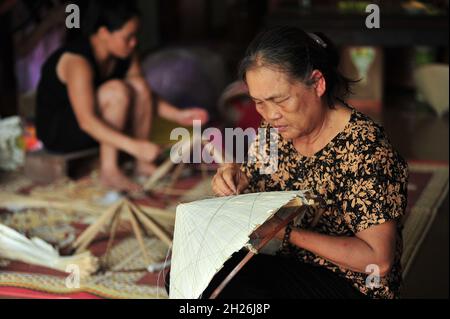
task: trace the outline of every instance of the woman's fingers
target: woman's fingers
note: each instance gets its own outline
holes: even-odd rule
[[[160,147],[155,144],[148,142],[144,142],[141,147],[139,155],[140,159],[141,159],[148,162],[153,162],[157,157],[160,153]]]
[[[239,168],[230,168],[228,167],[219,169],[217,173],[214,177],[212,183],[212,187],[215,194],[219,196],[228,196],[235,195],[239,194],[247,188],[249,183],[247,177],[241,172]]]
[[[228,186],[223,177],[221,173],[217,173],[213,179],[212,184],[212,188],[214,193],[219,196],[230,196],[234,194],[234,193]]]
[[[245,174],[241,173],[240,176],[237,187],[237,193],[239,194],[246,189],[247,189],[248,185],[249,185],[247,177]]]
[[[235,194],[237,193],[236,183],[235,185],[235,179],[237,174],[238,173],[231,169],[227,169],[223,171],[223,179],[225,182],[229,190],[230,189],[234,195]]]
[[[188,126],[192,126],[194,120],[198,120],[202,122],[203,125],[209,121],[209,114],[206,110],[199,108],[189,108],[191,109],[187,109],[180,112],[178,121],[179,123],[180,124]]]
[[[130,154],[137,158],[139,161],[150,163],[154,161],[157,157],[160,154],[161,150],[159,146],[155,144],[145,140],[135,140],[133,145],[133,149],[131,150]]]

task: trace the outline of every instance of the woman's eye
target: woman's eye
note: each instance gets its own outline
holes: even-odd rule
[[[279,104],[284,102],[288,100],[290,98],[285,98],[275,101],[276,104]]]

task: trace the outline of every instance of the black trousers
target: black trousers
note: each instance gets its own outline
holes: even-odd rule
[[[259,255],[255,255],[227,285],[218,297],[218,299],[364,299],[368,297],[363,294],[351,285],[349,281],[322,267],[318,266],[309,265],[292,258],[279,256]],[[245,255],[247,251],[240,251],[232,256],[225,264],[221,270],[213,279],[210,284],[204,292],[202,298],[207,299],[242,259]],[[166,289],[169,290],[170,274],[166,278]]]

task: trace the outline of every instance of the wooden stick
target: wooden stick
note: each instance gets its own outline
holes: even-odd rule
[[[49,208],[62,210],[67,211],[82,211],[87,213],[91,215],[100,215],[104,207],[97,205],[93,205],[83,200],[79,200],[63,201],[54,199],[31,197],[27,196],[23,196],[12,193],[4,193],[0,195],[0,207],[7,209],[13,209],[17,208],[21,209],[26,208]]]
[[[99,153],[99,149],[97,148],[91,148],[93,149],[89,149],[76,152],[66,155],[57,155],[55,156],[62,157],[67,161],[74,159],[90,156],[95,155]]]
[[[175,222],[176,214],[176,212],[168,210],[163,210],[151,207],[139,205],[133,204],[138,207],[140,211],[151,218],[156,220],[161,219],[159,218],[165,219],[169,222]]]
[[[106,250],[105,254],[105,258],[107,262],[109,261],[110,251],[115,238],[116,233],[118,226],[120,223],[121,215],[122,211],[120,210],[118,210],[114,216],[111,224],[110,235],[110,237],[108,241]]]
[[[151,231],[161,240],[169,245],[169,246],[172,245],[172,240],[169,234],[165,228],[158,223],[150,216],[149,216],[138,207],[131,203],[130,207],[132,208],[132,209],[136,214],[141,222]]]
[[[257,253],[271,240],[275,237],[278,232],[297,216],[305,212],[309,208],[305,206],[295,206],[298,202],[294,200],[287,205],[282,207],[276,214],[274,217],[277,215],[276,224],[270,226],[269,233],[265,232],[264,238],[260,238],[258,232],[259,228],[255,232],[250,235],[251,240],[250,241],[252,247],[243,259],[229,274],[213,292],[209,298],[211,299],[215,299],[235,276],[248,262]],[[263,229],[270,221],[270,220],[259,227]],[[252,241],[257,244],[253,247]]]
[[[180,196],[186,194],[187,190],[177,189],[166,187],[158,191],[158,193],[163,193],[161,194],[169,195]]]
[[[161,218],[173,221],[175,220],[175,213],[174,211],[166,210],[158,208],[142,205],[138,205],[134,203],[133,204],[135,205],[142,211],[149,215],[154,217],[157,218]]]
[[[173,166],[174,164],[170,158],[167,161],[161,165],[152,175],[148,181],[144,186],[144,190],[148,191],[152,190],[159,181],[162,178],[168,173]]]
[[[295,198],[277,211],[273,218],[269,220],[253,232],[250,236],[250,246],[252,247],[241,262],[236,266],[222,282],[213,292],[209,298],[214,300],[218,296],[227,285],[234,277],[256,253],[262,249],[277,233],[291,221],[295,220],[298,217],[303,218],[308,210],[314,209],[314,206],[308,205],[302,205],[301,201],[297,198]],[[319,220],[324,210],[326,203],[320,203],[320,199],[316,198],[315,203],[319,202],[319,213],[316,208],[316,213],[313,224]],[[276,222],[271,224],[270,224],[272,220]]]
[[[111,206],[91,225],[79,236],[73,244],[74,247],[79,245],[80,243],[84,241],[94,232],[98,232],[99,228],[99,227],[103,227],[103,225],[109,220],[107,219],[111,220],[111,218],[121,207],[123,203],[123,201],[121,201]]]
[[[178,164],[174,172],[173,173],[172,178],[170,183],[167,187],[167,188],[171,188],[175,185],[179,178],[185,166],[185,163],[182,162]]]
[[[148,181],[144,186],[144,190],[148,191],[152,190],[158,181],[168,173],[175,163],[171,160],[173,159],[169,157],[153,174]],[[187,143],[186,141],[181,147],[182,155],[184,151],[184,149],[188,143],[190,144],[190,139]],[[177,157],[179,158],[182,156],[180,155]]]
[[[92,241],[105,225],[108,220],[111,220],[115,213],[122,207],[123,201],[120,202],[112,206],[93,224],[83,233],[76,240],[73,245],[74,248],[77,248],[76,252],[78,253],[84,251]]]
[[[255,256],[255,252],[249,251],[246,255],[241,261],[229,274],[213,292],[210,296],[209,299],[216,299],[218,296],[222,291],[235,276],[248,262],[251,258]]]
[[[134,211],[141,222],[156,235],[156,236],[170,247],[172,246],[172,241],[171,239],[164,229],[157,224],[150,216],[147,216],[137,207],[134,204],[130,203],[130,208]]]
[[[146,250],[145,245],[141,231],[141,230],[136,219],[136,217],[133,210],[130,206],[131,206],[131,203],[127,201],[124,205],[125,209],[128,213],[129,214],[133,230],[134,233],[138,241],[141,250],[145,261],[147,265],[150,265],[150,259],[148,255]]]
[[[157,169],[150,178],[148,182],[144,185],[144,190],[148,191],[152,190],[158,181],[167,174],[172,167],[176,162],[183,162],[177,160],[181,160],[184,153],[190,150],[194,147],[195,142],[193,137],[185,142],[181,145],[180,146],[181,150],[181,154],[176,153],[176,160],[175,158],[173,162],[171,157]]]

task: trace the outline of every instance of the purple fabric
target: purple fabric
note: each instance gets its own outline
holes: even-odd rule
[[[62,45],[63,32],[59,29],[54,29],[46,35],[39,43],[37,47],[29,54],[25,57],[17,60],[16,65],[16,74],[19,93],[25,93],[36,89],[40,78],[41,67],[52,53]]]
[[[153,91],[169,102],[181,108],[194,107],[201,107],[210,110],[214,107],[217,99],[217,95],[212,84],[201,63],[195,55],[186,50],[178,49],[173,49],[159,52],[148,57],[143,64],[143,68],[147,82],[149,83]]]

